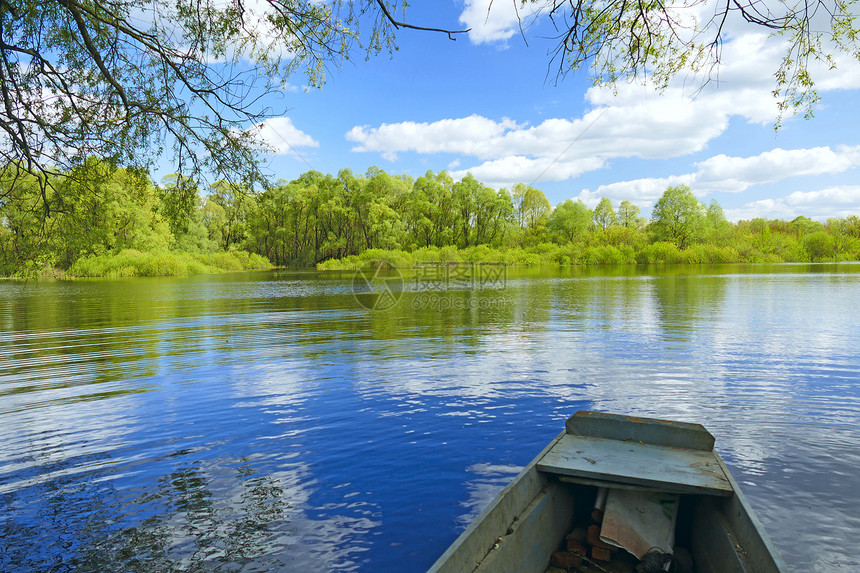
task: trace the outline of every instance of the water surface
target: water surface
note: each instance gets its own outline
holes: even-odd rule
[[[564,418],[581,408],[700,422],[716,435],[717,446],[792,571],[857,570],[860,433],[860,265],[810,265],[514,270],[490,284],[452,280],[430,293],[415,276],[406,276],[399,300],[387,310],[372,310],[372,294],[352,295],[358,284],[350,273],[276,272],[170,279],[85,280],[50,283],[0,282],[0,571],[260,571],[269,570],[416,571],[425,570],[493,496],[563,427]]]

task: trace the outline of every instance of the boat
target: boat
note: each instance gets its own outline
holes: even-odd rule
[[[768,536],[714,446],[715,439],[702,425],[580,410],[566,421],[565,428],[483,511],[428,570],[432,573],[543,573],[547,571],[616,571],[592,549],[571,549],[571,536],[576,532],[578,520],[603,518],[598,546],[605,542],[615,553],[635,560],[646,558],[627,552],[629,539],[618,540],[606,534],[610,511],[618,532],[638,528],[648,534],[663,528],[631,524],[630,494],[637,500],[670,494],[677,502],[670,512],[663,510],[673,529],[668,549],[656,551],[655,555],[665,557],[667,570],[671,559],[687,554],[690,570],[700,573],[769,572],[785,571],[785,567]],[[582,565],[550,568],[557,552],[574,554]]]

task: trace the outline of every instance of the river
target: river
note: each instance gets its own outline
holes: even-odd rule
[[[0,284],[0,571],[421,571],[427,568],[485,505],[563,426],[565,418],[580,408],[698,422],[715,434],[717,447],[792,571],[858,570],[860,526],[860,264],[535,269],[474,268],[452,272],[443,269],[359,274],[286,271],[193,277]]]

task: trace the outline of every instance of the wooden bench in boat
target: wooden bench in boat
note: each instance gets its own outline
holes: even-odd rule
[[[566,432],[536,464],[539,471],[560,475],[564,481],[607,487],[633,487],[651,489],[661,492],[726,496],[732,495],[733,489],[713,449],[714,437],[700,424],[636,418],[591,412],[579,412],[566,421]]]

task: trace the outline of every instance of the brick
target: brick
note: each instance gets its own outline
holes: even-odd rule
[[[596,525],[592,525],[588,527],[587,534],[587,540],[588,544],[594,547],[611,551],[617,550],[617,547],[608,544],[600,540],[600,526]]]
[[[582,562],[582,558],[567,552],[563,552],[559,551],[552,554],[550,561],[551,565],[565,569],[571,569],[579,566]]]
[[[601,561],[606,562],[610,561],[611,557],[611,553],[608,549],[604,549],[596,546],[592,546],[591,551],[591,557],[596,561]]]
[[[578,554],[587,555],[587,547],[583,542],[573,538],[568,538],[566,542],[566,547],[569,552],[580,553]]]

